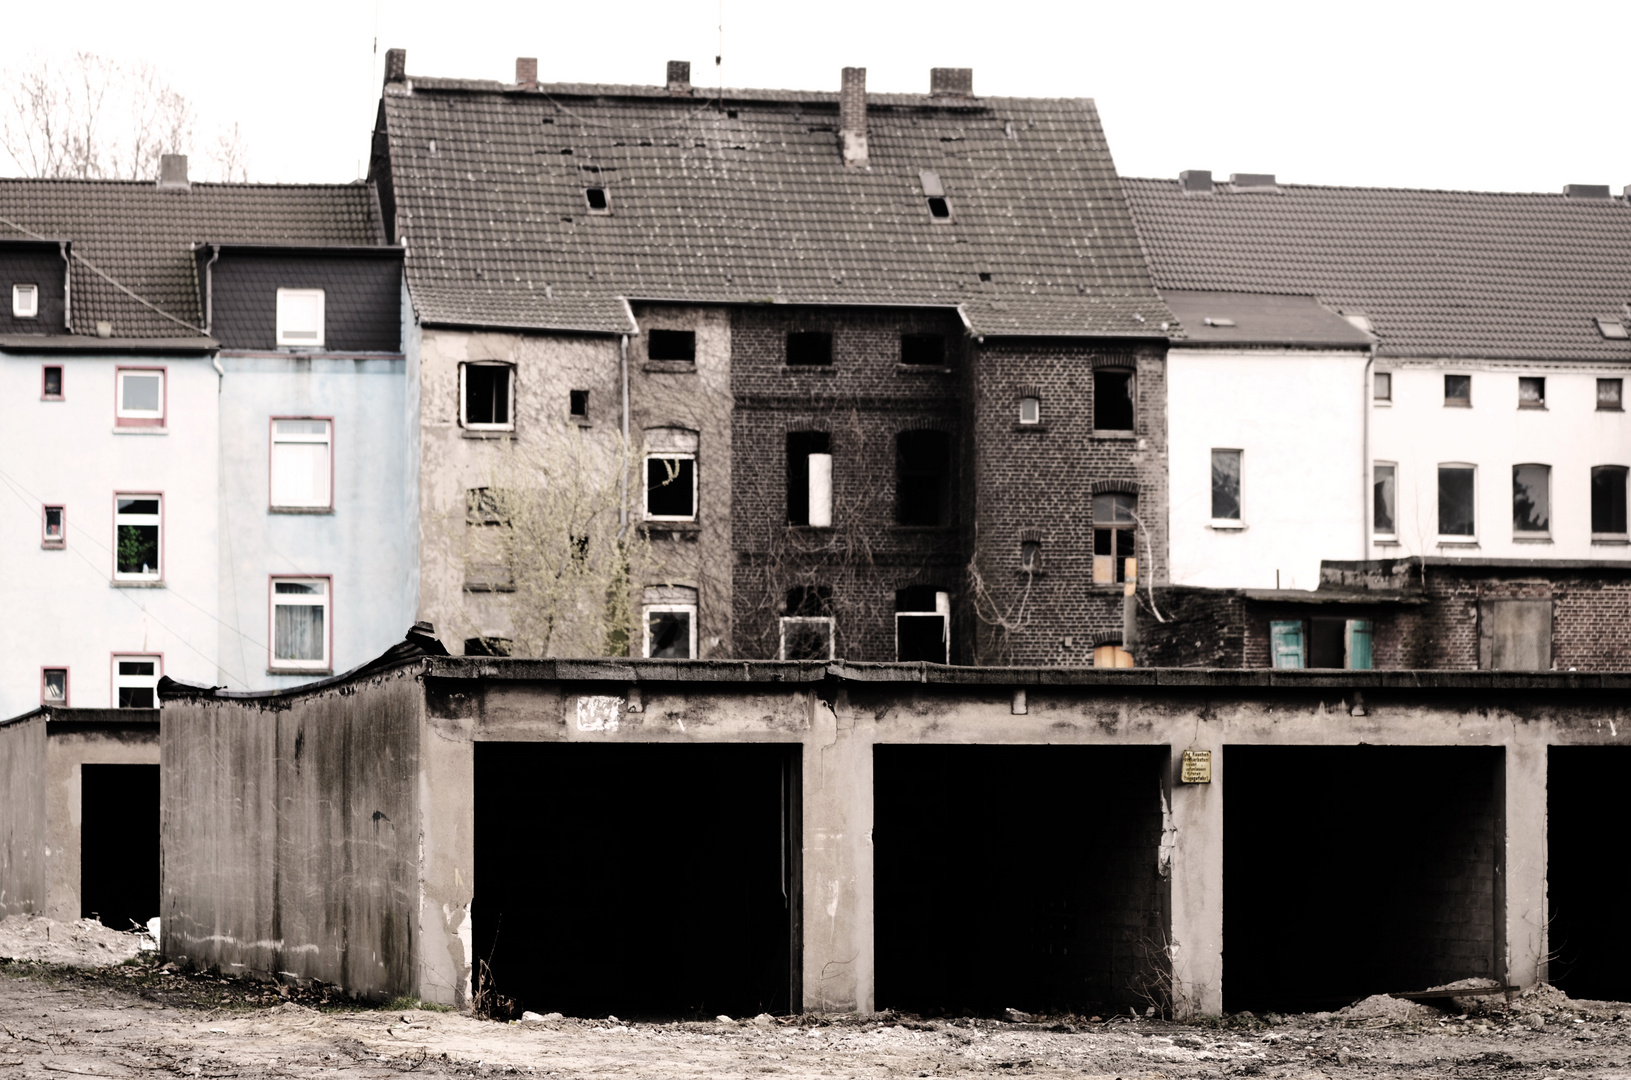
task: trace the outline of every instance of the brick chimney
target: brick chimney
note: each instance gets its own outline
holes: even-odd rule
[[[931,68],[931,97],[974,98],[972,83],[973,77],[972,68]]]
[[[843,161],[846,166],[866,168],[868,163],[865,68],[845,67],[842,71],[840,102],[840,135]]]
[[[1179,173],[1181,191],[1186,195],[1199,194],[1209,195],[1214,193],[1214,185],[1211,170],[1186,170]]]
[[[393,83],[401,83],[406,81],[406,49],[387,49],[385,64],[384,82],[388,84]]]
[[[666,81],[668,93],[676,95],[690,95],[692,91],[690,79],[690,61],[671,60],[667,62]]]
[[[515,62],[515,82],[519,87],[528,89],[537,88],[537,57],[518,57]]]
[[[188,173],[188,159],[186,155],[172,154],[163,154],[160,158],[160,173],[157,183],[158,187],[185,190],[191,188]]]

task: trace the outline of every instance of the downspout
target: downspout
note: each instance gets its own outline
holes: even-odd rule
[[[64,291],[64,332],[71,332],[72,328],[71,313],[71,258],[68,241],[59,241],[59,251],[65,264]]]
[[[205,310],[204,331],[206,336],[212,335],[213,315],[213,267],[219,256],[219,245],[211,245],[211,256],[204,268],[205,288]],[[211,363],[218,376],[218,394],[224,381],[224,370],[217,351],[211,354]]]
[[[1368,561],[1370,553],[1372,477],[1371,473],[1370,424],[1374,391],[1372,383],[1375,358],[1375,344],[1368,350],[1362,385],[1362,451],[1361,472],[1362,496],[1360,505],[1362,539],[1360,562]]]
[[[626,533],[628,522],[628,507],[627,503],[628,483],[628,462],[630,407],[628,361],[628,334],[622,334],[620,346],[621,417],[621,434],[623,441],[624,462],[620,472],[620,538]]]

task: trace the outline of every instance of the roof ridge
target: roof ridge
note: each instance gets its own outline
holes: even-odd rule
[[[1290,183],[1276,180],[1276,186],[1282,193],[1288,189],[1298,190],[1429,195],[1449,195],[1504,198],[1541,198],[1595,204],[1605,201],[1598,199],[1572,199],[1561,192],[1532,192],[1480,191],[1469,189],[1439,188],[1416,188],[1392,186],[1338,185]],[[1122,176],[1123,183],[1160,184],[1176,187],[1180,182],[1175,178],[1165,178]],[[1622,195],[1610,195],[1608,202],[1626,205],[1627,201]],[[1228,187],[1228,181],[1216,181],[1218,187]],[[1252,196],[1262,195],[1262,191],[1251,191]]]
[[[415,90],[488,93],[527,98],[611,96],[647,99],[697,105],[716,101],[745,102],[784,102],[797,100],[817,104],[838,104],[839,90],[757,87],[718,87],[693,85],[694,94],[675,94],[661,85],[569,82],[539,83],[524,88],[518,84],[493,80],[409,75],[404,82]],[[996,102],[1095,102],[1092,96],[979,95],[971,97],[936,96],[929,93],[868,89],[869,105],[930,105],[956,112],[982,108]]]

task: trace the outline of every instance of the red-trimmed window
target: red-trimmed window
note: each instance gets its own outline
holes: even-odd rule
[[[66,539],[66,508],[60,505],[47,505],[42,508],[42,547],[49,549],[60,549],[65,547]]]
[[[270,670],[278,672],[313,672],[330,670],[332,666],[332,586],[330,578],[321,576],[271,578],[270,586]]]
[[[273,509],[312,512],[332,509],[332,428],[332,421],[326,418],[273,418],[271,423],[270,504]]]
[[[162,496],[158,494],[117,494],[115,498],[115,554],[114,577],[116,582],[159,581],[162,577]]]
[[[166,423],[167,391],[166,369],[162,368],[122,368],[116,368],[116,425],[123,427],[164,427]]]

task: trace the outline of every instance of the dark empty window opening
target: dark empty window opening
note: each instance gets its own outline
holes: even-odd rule
[[[1021,569],[1027,572],[1036,572],[1041,570],[1042,546],[1040,541],[1032,540],[1023,540],[1020,546],[1020,561]]]
[[[85,764],[80,766],[81,810],[80,838],[81,914],[116,929],[129,930],[132,922],[143,925],[160,913],[160,784],[158,764]]]
[[[831,525],[830,502],[830,435],[826,432],[788,432],[786,440],[786,463],[787,521],[790,526],[810,526],[813,522],[811,517],[825,517],[824,525]],[[815,455],[825,455],[827,459],[826,478],[820,477],[821,463],[810,460]],[[812,496],[827,506],[827,513],[822,515],[822,505],[812,506]],[[811,483],[813,471],[817,483],[813,489]]]
[[[946,367],[947,355],[945,336],[935,334],[902,334],[900,361],[906,365],[930,367]]]
[[[1151,870],[1157,864],[1162,825],[1162,772],[1170,758],[1165,747],[878,746],[874,748],[876,1005],[926,1016],[1000,1015],[1008,1008],[1059,1015],[1143,1011],[1153,1003],[1144,988],[1168,984],[1164,950],[1139,944],[1167,924],[1167,882]]]
[[[61,399],[63,395],[63,369],[59,366],[45,366],[43,370],[42,391],[42,396],[47,399]]]
[[[896,591],[896,659],[900,662],[929,662],[941,664],[949,663],[950,594],[930,586],[908,586]]]
[[[1467,375],[1445,375],[1444,380],[1444,402],[1445,406],[1470,407],[1471,403],[1471,377]]]
[[[1631,870],[1620,860],[1603,857],[1605,851],[1613,851],[1631,823],[1622,790],[1611,780],[1631,766],[1631,748],[1612,746],[1551,746],[1548,751],[1547,798],[1547,943],[1550,960],[1548,981],[1574,998],[1631,1002],[1631,937],[1624,932],[1624,900],[1631,891]]]
[[[587,420],[588,412],[589,390],[570,390],[569,395],[570,415],[574,418]]]
[[[1466,978],[1500,977],[1496,956],[1502,937],[1496,928],[1502,751],[1494,748],[1304,747],[1228,747],[1223,750],[1224,872],[1224,1009],[1306,1013],[1338,1008],[1372,994],[1431,987]],[[1308,942],[1343,939],[1341,950],[1309,949]],[[1284,903],[1292,895],[1321,898],[1318,903]]]
[[[1476,535],[1475,494],[1476,469],[1471,466],[1440,466],[1438,470],[1438,531],[1441,536],[1457,538],[1471,538]]]
[[[896,522],[904,526],[945,526],[951,524],[951,448],[949,436],[942,431],[909,431],[898,434],[896,442]]]
[[[932,196],[927,199],[927,205],[932,219],[938,222],[950,222],[952,214],[948,199],[942,196]]]
[[[474,428],[508,428],[511,424],[511,389],[513,368],[506,364],[486,364],[470,363],[464,365],[464,419],[466,426]]]
[[[605,188],[597,186],[585,188],[585,197],[588,210],[593,214],[610,214],[609,194]]]
[[[989,283],[993,281],[993,276],[992,272],[986,271],[978,272],[978,279],[983,283]]]
[[[696,336],[694,331],[663,329],[653,329],[648,332],[647,353],[649,359],[655,361],[694,363],[696,350]]]
[[[494,992],[514,1001],[512,1019],[523,1011],[663,1020],[797,1013],[803,1006],[796,930],[801,916],[800,749],[795,745],[559,745],[493,742],[477,744],[474,762],[474,862],[484,895],[473,916],[475,954],[489,962]],[[584,934],[580,921],[587,910],[619,928],[615,934]],[[573,819],[594,805],[595,829],[563,829],[551,824]],[[529,858],[516,858],[516,836],[532,837]]]
[[[815,617],[832,615],[833,587],[826,585],[796,586],[787,590],[785,596],[785,615],[792,617]]]
[[[1135,426],[1134,393],[1134,374],[1131,370],[1101,368],[1094,371],[1093,422],[1095,432],[1132,432]]]
[[[1546,403],[1545,388],[1545,377],[1519,377],[1518,408],[1541,409],[1545,408]]]
[[[787,333],[786,342],[786,363],[790,366],[822,366],[831,365],[833,361],[833,341],[831,332],[817,331],[796,331]]]
[[[1111,492],[1095,495],[1092,501],[1094,552],[1092,577],[1095,584],[1120,584],[1137,578],[1136,544],[1134,535],[1137,495]]]
[[[833,591],[831,586],[795,586],[786,592],[785,613],[780,626],[780,660],[831,660],[834,655]]]
[[[693,520],[696,515],[696,463],[693,455],[653,455],[647,457],[647,492],[646,509],[648,517],[672,520]]]
[[[1591,469],[1591,529],[1593,534],[1608,537],[1624,537],[1627,533],[1627,468],[1622,466],[1599,466]]]

